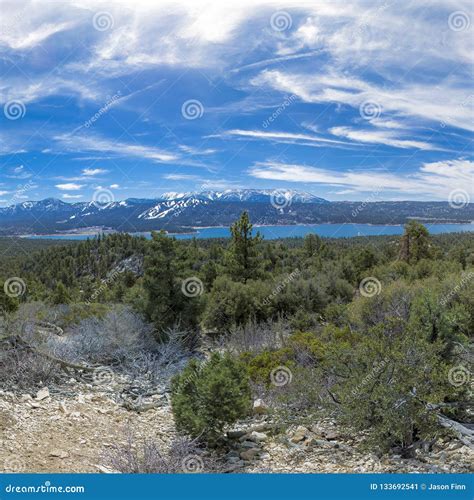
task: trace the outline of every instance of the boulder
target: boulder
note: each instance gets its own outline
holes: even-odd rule
[[[50,397],[50,393],[48,387],[44,387],[38,391],[36,395],[36,399],[37,401],[41,401],[49,397]]]
[[[267,436],[266,434],[261,432],[253,431],[249,436],[249,440],[259,443],[260,442],[267,440]]]
[[[329,441],[338,439],[340,437],[338,433],[335,431],[332,430],[324,432],[324,437]]]
[[[231,430],[227,432],[227,437],[230,439],[238,439],[244,436],[245,436],[247,431],[243,430]]]
[[[302,426],[299,426],[293,434],[291,438],[291,442],[296,443],[298,443],[302,441],[307,437],[309,433],[308,429]]]
[[[242,460],[246,460],[249,461],[253,459],[259,454],[261,450],[257,448],[252,448],[250,449],[249,449],[240,453],[240,457]]]
[[[244,440],[241,444],[240,442],[240,447],[245,449],[249,449],[254,448],[256,447],[256,443],[252,441],[248,441],[249,440],[245,441]]]
[[[265,404],[262,399],[258,399],[254,401],[253,405],[253,409],[254,413],[260,415],[260,414],[264,414],[268,412],[268,408]]]

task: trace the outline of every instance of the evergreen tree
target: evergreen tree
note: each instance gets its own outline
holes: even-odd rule
[[[51,296],[51,300],[52,304],[56,305],[63,304],[67,304],[71,302],[71,298],[70,294],[68,290],[62,281],[57,281],[56,287]]]
[[[405,225],[405,229],[400,244],[400,259],[410,263],[418,262],[421,258],[429,258],[430,254],[430,239],[428,230],[424,225],[416,221],[412,220]]]
[[[226,266],[231,277],[235,280],[245,282],[251,278],[256,279],[260,273],[260,260],[257,251],[257,247],[262,239],[259,233],[254,236],[252,234],[253,226],[250,222],[248,213],[244,211],[236,222],[231,227],[231,241],[226,260]]]
[[[145,259],[145,270],[143,283],[146,294],[146,299],[145,312],[147,316],[156,326],[160,330],[171,326],[176,322],[181,307],[182,295],[177,277],[176,252],[176,240],[170,238],[163,232],[157,233],[153,231],[148,253]]]
[[[229,354],[223,355],[214,352],[209,360],[200,364],[196,360],[192,360],[184,370],[172,379],[171,396],[172,409],[178,431],[186,433],[195,438],[202,439],[213,445],[218,441],[226,425],[231,424],[247,415],[251,407],[251,393],[248,376],[244,365]]]

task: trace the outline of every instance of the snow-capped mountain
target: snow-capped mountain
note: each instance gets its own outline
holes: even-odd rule
[[[52,198],[36,201],[27,201],[0,209],[0,233],[49,232],[77,229],[84,227],[98,226],[130,231],[136,231],[188,225],[217,225],[221,223],[219,214],[232,214],[237,216],[242,210],[250,210],[259,217],[267,219],[277,212],[291,211],[291,206],[303,204],[323,204],[329,202],[311,194],[290,190],[229,189],[221,191],[210,191],[182,193],[174,192],[165,193],[154,200],[132,198],[120,201],[112,200],[68,203]]]
[[[195,193],[165,193],[160,197],[160,201],[153,207],[140,214],[138,218],[145,219],[160,219],[172,216],[177,216],[187,209],[218,202],[225,203],[267,203],[277,209],[283,209],[294,203],[328,203],[327,201],[314,195],[308,193],[290,190],[266,190],[244,189],[229,189],[222,191],[206,191]]]
[[[287,189],[264,190],[250,189],[229,189],[221,191],[213,191],[211,190],[199,192],[181,193],[172,192],[166,193],[160,196],[160,200],[175,200],[187,198],[192,198],[205,200],[229,202],[269,202],[273,199],[284,197],[292,202],[299,203],[327,203],[327,201],[312,194],[304,192]]]
[[[163,229],[172,232],[190,231],[194,227],[227,226],[237,219],[244,210],[249,212],[250,218],[255,225],[335,223],[359,222],[376,224],[403,223],[411,217],[423,220],[449,222],[468,222],[474,219],[474,203],[460,211],[453,208],[446,202],[375,202],[365,209],[360,211],[361,202],[329,202],[312,194],[288,189],[280,190],[231,189],[222,191],[206,191],[194,193],[165,193],[155,200],[133,198],[117,201],[65,203],[61,200],[50,198],[38,201],[26,201],[0,209],[0,235],[45,234],[80,230],[91,227],[131,232],[137,232]]]

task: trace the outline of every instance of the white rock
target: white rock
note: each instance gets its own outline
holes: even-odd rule
[[[257,442],[265,441],[267,439],[267,435],[266,434],[261,432],[254,431],[249,435],[250,440]]]
[[[254,401],[253,405],[253,409],[254,413],[259,414],[265,414],[268,410],[267,406],[265,404],[262,399],[258,399]]]
[[[44,387],[37,392],[36,396],[36,400],[39,401],[43,400],[49,397],[50,397],[50,393],[48,387]]]

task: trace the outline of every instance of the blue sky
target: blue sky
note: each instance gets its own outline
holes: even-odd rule
[[[474,18],[471,1],[286,1],[115,1],[1,1],[0,70],[0,197],[2,206],[52,196],[69,202],[90,200],[98,190],[108,190],[115,199],[159,197],[163,193],[235,188],[288,188],[307,191],[331,200],[448,200],[453,197],[474,199],[472,55],[474,51]]]

